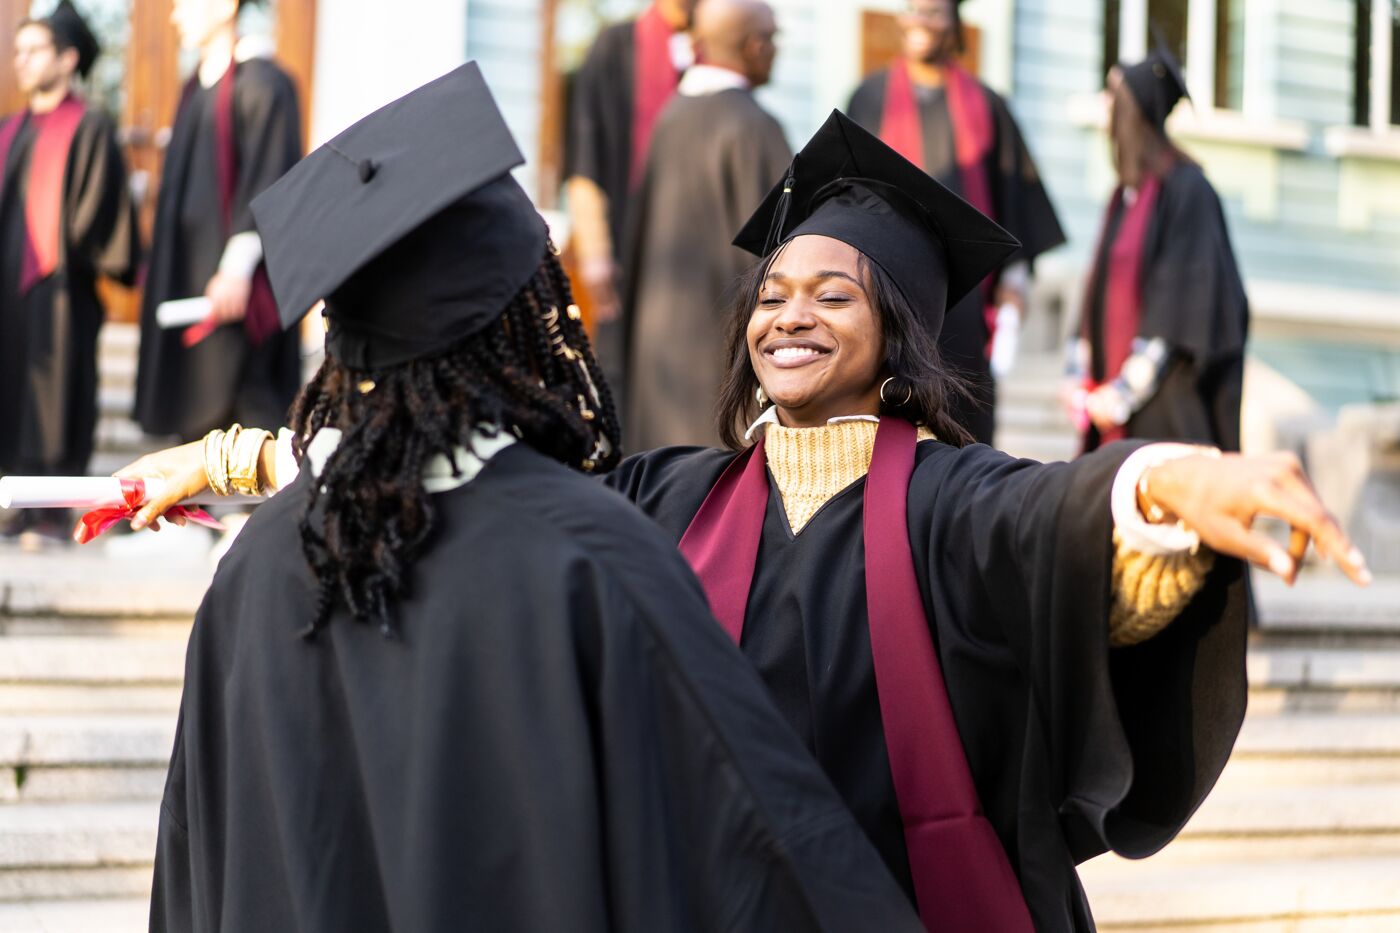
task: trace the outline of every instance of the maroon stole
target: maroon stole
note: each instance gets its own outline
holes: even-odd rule
[[[913,472],[917,434],[912,424],[899,418],[881,418],[864,495],[864,537],[869,631],[879,701],[890,764],[919,911],[926,929],[941,931],[1032,932],[1033,928],[1021,889],[998,837],[983,814],[950,706],[916,578],[907,527],[907,489]],[[740,641],[769,495],[762,440],[736,458],[713,487],[679,544],[699,578],[716,617],[737,645]]]
[[[964,200],[995,221],[997,217],[986,161],[995,143],[994,123],[986,95],[978,81],[957,63],[945,66],[945,88],[953,131],[956,161]],[[922,124],[907,64],[902,58],[889,68],[879,135],[881,139],[915,165],[925,167]],[[986,351],[990,357],[991,337],[995,335],[997,310],[992,290],[993,277],[989,276],[982,284],[984,299],[984,317],[989,337]]]
[[[70,150],[78,127],[87,109],[81,98],[70,94],[50,113],[36,114],[29,111],[13,116],[0,129],[0,173],[4,172],[13,143],[27,118],[35,126],[36,136],[29,163],[25,212],[27,232],[23,249],[19,288],[22,295],[57,269],[61,253],[61,234],[64,186]]]
[[[1098,281],[1100,263],[1107,261],[1103,298],[1103,346],[1105,382],[1115,380],[1129,356],[1140,326],[1142,295],[1142,271],[1147,233],[1161,189],[1161,180],[1156,174],[1147,174],[1133,204],[1125,208],[1116,236],[1104,251],[1109,221],[1124,202],[1124,188],[1115,189],[1106,214],[1085,301],[1092,301],[1094,282]],[[1125,438],[1125,427],[1100,432],[1101,444]],[[1086,339],[1091,339],[1091,308],[1086,306],[1082,314],[1082,332]]]
[[[674,30],[653,4],[636,21],[634,27],[634,70],[629,178],[629,188],[635,190],[641,183],[652,133],[661,112],[676,90],[680,78],[671,56],[670,43]]]
[[[215,135],[216,178],[219,190],[221,221],[226,238],[232,234],[234,200],[238,181],[238,154],[234,110],[235,76],[238,64],[234,60],[215,88],[214,130]],[[243,321],[245,331],[251,344],[257,346],[280,330],[279,315],[264,264],[260,263],[254,272],[248,306]],[[191,347],[209,336],[219,325],[210,318],[186,329],[182,339],[185,347]],[[186,97],[194,89],[192,84],[187,87]],[[198,81],[197,74],[191,81]]]

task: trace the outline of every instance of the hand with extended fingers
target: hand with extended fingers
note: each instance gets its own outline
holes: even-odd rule
[[[1364,558],[1319,499],[1295,455],[1284,453],[1253,457],[1226,455],[1222,457],[1193,456],[1166,462],[1148,469],[1140,488],[1140,497],[1161,509],[1169,520],[1178,520],[1199,534],[1202,542],[1217,552],[1245,559],[1280,576],[1290,584],[1295,581],[1310,540],[1321,557],[1335,561],[1348,577],[1362,586],[1372,582]],[[1260,516],[1271,516],[1291,526],[1290,544],[1287,549],[1252,526]]]

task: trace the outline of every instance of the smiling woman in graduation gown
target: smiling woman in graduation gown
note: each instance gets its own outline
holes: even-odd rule
[[[523,161],[474,64],[466,66],[366,118],[307,159],[254,205],[274,287],[289,324],[326,295],[328,362],[300,399],[292,423],[304,451],[304,475],[254,515],[218,571],[191,633],[178,732],[162,807],[151,923],[152,930],[363,931],[915,931],[919,922],[867,839],[706,609],[700,586],[660,531],[585,473],[615,461],[619,427],[541,220],[508,171]],[[363,223],[394,207],[394,222]],[[248,465],[235,442],[236,476]]]
[[[668,448],[629,458],[608,479],[662,526],[695,566],[715,610],[918,907],[929,930],[1092,930],[1093,923],[1074,865],[1107,850],[1138,858],[1156,852],[1176,834],[1210,789],[1228,757],[1244,711],[1245,610],[1240,562],[1145,523],[1132,493],[1141,475],[1162,491],[1173,470],[1213,478],[1193,488],[1232,488],[1251,462],[1213,460],[1192,449],[1114,445],[1074,464],[1036,464],[980,446],[955,447],[958,431],[938,405],[941,381],[916,310],[953,304],[1017,246],[1006,233],[842,115],[833,114],[736,241],[767,258],[747,281],[731,329],[732,366],[719,414],[732,449]],[[733,427],[753,419],[755,390],[767,409],[743,444]],[[1180,505],[1182,518],[1209,528],[1215,518]],[[855,324],[872,304],[879,321],[862,332]]]

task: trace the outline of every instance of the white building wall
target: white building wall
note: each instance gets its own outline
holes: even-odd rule
[[[457,66],[465,61],[466,23],[461,0],[318,0],[313,101],[311,105],[311,144],[318,145],[368,113]]]

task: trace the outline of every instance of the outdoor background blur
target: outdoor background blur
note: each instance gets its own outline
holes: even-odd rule
[[[1147,864],[1099,859],[1083,873],[1102,928],[1262,931],[1400,929],[1400,0],[965,0],[969,67],[1010,101],[1070,240],[1040,260],[1018,367],[1001,388],[997,446],[1042,460],[1073,457],[1077,439],[1057,400],[1063,337],[1076,325],[1087,265],[1114,179],[1105,132],[1104,74],[1115,62],[1143,58],[1155,22],[1184,64],[1193,103],[1180,106],[1167,127],[1221,193],[1252,309],[1244,420],[1244,449],[1296,451],[1381,578],[1369,592],[1346,590],[1329,568],[1311,567],[1296,590],[1258,579],[1261,625],[1250,648],[1251,715],[1223,782],[1179,841]],[[173,732],[187,628],[210,572],[204,549],[176,547],[159,560],[110,558],[99,546],[32,553],[0,548],[0,930],[142,930],[160,791]],[[640,13],[645,0],[272,0],[244,11],[244,32],[265,35],[300,87],[308,147],[323,142],[362,115],[468,59],[478,61],[529,161],[517,175],[540,207],[562,220],[563,137],[570,78],[601,24]],[[780,28],[775,76],[757,95],[797,149],[864,76],[899,54],[898,0],[771,0]],[[106,47],[85,90],[117,117],[149,237],[163,149],[190,59],[179,54],[166,0],[78,0]],[[93,473],[109,472],[165,441],[143,436],[129,420],[135,364],[135,296],[112,286],[102,344],[101,422]],[[49,12],[52,1],[0,0],[0,48],[9,48],[20,19]],[[0,109],[9,114],[24,106],[9,68],[0,68]]]

